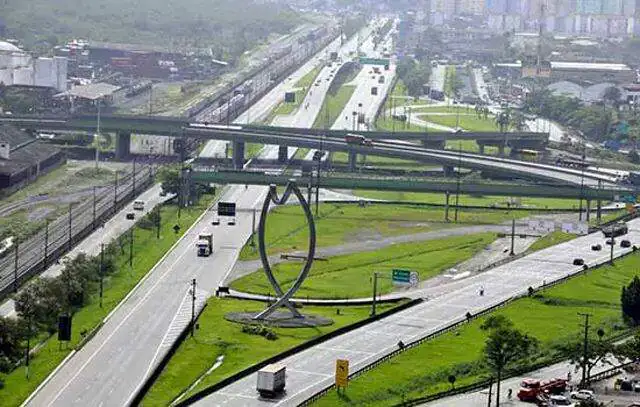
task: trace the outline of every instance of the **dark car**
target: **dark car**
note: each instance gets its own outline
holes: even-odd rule
[[[615,243],[614,239],[607,239],[605,243],[608,245],[614,245]]]
[[[620,244],[621,247],[625,248],[629,248],[631,245],[630,241],[628,240],[622,240]]]
[[[591,250],[596,251],[600,251],[602,249],[602,245],[600,244],[596,244],[591,246]]]
[[[126,219],[129,220],[134,220],[135,218],[135,214],[131,212],[130,212],[126,214]]]
[[[573,261],[573,265],[577,265],[579,266],[584,265],[584,260],[581,258],[575,258]]]

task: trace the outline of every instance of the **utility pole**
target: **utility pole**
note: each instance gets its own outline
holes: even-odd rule
[[[515,234],[515,219],[512,219],[511,241],[510,256],[514,256],[515,254],[514,248]]]
[[[579,316],[584,317],[584,341],[582,367],[582,375],[581,386],[584,387],[587,381],[587,375],[586,375],[588,359],[588,340],[589,320],[590,314],[586,313],[578,313]]]
[[[69,222],[68,223],[69,230],[68,233],[68,250],[71,251],[72,245],[72,204],[69,204],[68,217]]]
[[[157,213],[156,220],[156,236],[158,240],[160,238],[161,218],[160,205],[156,206],[156,215]]]
[[[117,198],[118,180],[118,174],[116,170],[115,175],[114,192],[114,196],[113,209],[114,215],[117,210]]]
[[[252,231],[250,245],[251,247],[255,247],[255,235],[256,215],[256,210],[257,209],[253,208],[252,213]]]
[[[377,289],[377,285],[378,273],[374,271],[373,276],[373,290],[372,303],[372,307],[370,316],[372,317],[376,315],[376,305]]]
[[[17,293],[18,291],[18,269],[19,249],[19,245],[16,241],[14,255],[14,292]]]
[[[582,209],[584,189],[584,172],[585,168],[586,148],[586,143],[583,147],[582,161],[581,168],[581,183],[580,188],[579,209],[579,221],[582,221],[583,217],[582,216]]]
[[[95,226],[96,216],[96,186],[94,186],[93,189],[93,209],[92,224],[92,228],[95,229],[96,225]]]
[[[133,195],[135,196],[136,188],[136,158],[134,155],[133,159],[133,163],[132,184]]]
[[[99,270],[100,274],[99,289],[99,305],[101,309],[103,305],[103,289],[104,267],[104,243],[101,243],[100,258]]]
[[[47,218],[45,221],[45,233],[44,254],[44,265],[46,269],[46,267],[48,263],[48,253],[49,233],[49,221]]]
[[[460,189],[460,181],[461,173],[460,173],[462,161],[462,154],[461,143],[459,143],[459,164],[457,170],[456,193],[455,201],[454,222],[457,223],[458,221],[459,199]]]
[[[129,266],[132,267],[133,255],[134,235],[134,228],[133,226],[130,230],[130,234],[129,261]]]
[[[191,325],[191,337],[193,337],[195,333],[195,310],[196,290],[196,278],[192,279],[192,287],[191,291],[192,297],[192,306]]]
[[[490,379],[488,394],[488,396],[487,407],[491,407],[492,397],[492,391],[493,383],[493,379]]]

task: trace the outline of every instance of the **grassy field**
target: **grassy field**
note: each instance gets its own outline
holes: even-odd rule
[[[362,207],[356,204],[321,204],[319,208],[319,216],[315,218],[318,247],[336,246],[348,242],[387,236],[411,234],[449,227],[455,225],[444,221],[444,208],[428,208],[409,205],[390,205],[373,204]],[[300,207],[296,205],[275,208],[266,221],[266,242],[269,254],[286,253],[298,250],[306,250],[308,243],[308,231],[305,217]],[[459,210],[459,225],[486,224],[494,224],[529,215],[528,211],[511,211],[504,209],[495,210]],[[240,260],[252,260],[260,258],[256,249],[247,244],[240,253]],[[452,220],[454,211],[453,206],[448,214]]]
[[[555,231],[539,239],[535,242],[529,247],[528,251],[532,252],[541,250],[573,239],[577,237],[575,234],[566,233],[561,231]]]
[[[405,400],[439,392],[451,388],[446,378],[451,374],[456,374],[456,386],[467,384],[481,377],[486,377],[488,372],[481,358],[486,335],[480,328],[484,317],[471,323],[401,354],[388,362],[350,382],[344,397],[332,392],[314,404],[320,406],[353,405],[391,406]],[[557,345],[579,338],[582,331],[582,319],[577,313],[591,313],[590,323],[592,336],[601,326],[608,336],[623,328],[620,309],[620,290],[637,274],[640,267],[640,256],[634,255],[616,262],[615,266],[597,269],[529,298],[520,299],[494,313],[506,316],[512,320],[517,328],[538,339],[541,343],[542,354],[538,360],[549,356]]]
[[[177,207],[172,205],[164,205],[161,210],[162,221],[161,238],[156,240],[156,230],[135,228],[133,267],[129,267],[128,262],[129,257],[128,248],[116,258],[117,272],[106,279],[103,300],[103,308],[99,307],[97,295],[92,296],[90,304],[74,314],[72,338],[69,346],[61,349],[56,338],[52,337],[47,340],[36,354],[32,356],[30,367],[30,380],[26,379],[24,367],[20,367],[2,378],[6,386],[0,390],[0,406],[18,406],[70,352],[73,348],[77,347],[82,338],[80,332],[93,330],[156,263],[191,225],[207,206],[204,199],[202,204],[183,210],[180,219],[177,218]],[[176,223],[181,226],[179,235],[174,233],[173,227]]]
[[[369,316],[370,307],[342,307],[338,315],[335,307],[304,307],[302,312],[331,318],[335,323],[330,326],[314,328],[284,329],[276,328],[272,330],[279,336],[276,340],[268,340],[260,336],[242,332],[242,326],[224,319],[226,313],[234,311],[258,311],[264,308],[264,303],[226,299],[211,298],[198,321],[200,327],[194,338],[188,337],[182,344],[143,401],[144,405],[154,406],[167,405],[180,394],[185,391],[215,363],[218,357],[224,357],[223,363],[203,379],[199,385],[189,392],[187,396],[216,383],[252,365],[316,337],[361,320]],[[387,310],[393,306],[383,305],[381,310]]]
[[[327,94],[321,109],[312,127],[315,128],[322,128],[326,127],[330,128],[335,122],[350,99],[356,89],[356,85],[343,85],[336,93],[335,95]]]
[[[474,112],[473,114],[447,115],[436,115],[422,114],[416,115],[422,120],[453,128],[459,127],[467,131],[490,132],[498,131],[495,121],[491,118],[486,119],[477,117]]]
[[[486,196],[482,196],[460,195],[459,200],[460,205],[469,206],[491,206],[504,208],[515,205],[532,209],[578,209],[579,204],[577,200],[553,198],[522,197]],[[436,204],[445,204],[445,194],[441,193],[427,193],[405,192],[382,191],[354,190],[353,194],[366,198],[396,201],[416,202]],[[453,202],[452,197],[449,202]]]
[[[476,235],[458,236],[414,243],[397,244],[373,251],[367,251],[346,255],[330,257],[325,261],[315,261],[308,277],[296,295],[300,297],[341,299],[350,298],[370,297],[372,293],[372,282],[371,277],[374,271],[389,273],[394,268],[410,269],[418,272],[422,281],[438,274],[475,255],[495,240],[495,233],[485,233]],[[237,290],[267,295],[272,289],[263,271],[260,270],[232,282],[231,287]],[[295,282],[301,268],[299,261],[271,266],[285,291]],[[379,293],[385,294],[393,291],[393,284],[389,278],[379,279],[378,287]]]

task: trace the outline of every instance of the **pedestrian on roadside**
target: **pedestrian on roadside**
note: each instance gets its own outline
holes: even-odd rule
[[[482,285],[479,291],[479,295],[482,296],[484,295],[484,288]]]

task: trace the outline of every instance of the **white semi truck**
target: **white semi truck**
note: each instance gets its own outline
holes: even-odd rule
[[[208,232],[204,232],[199,235],[198,240],[196,244],[197,250],[197,255],[207,257],[211,255],[213,250],[213,234]]]

